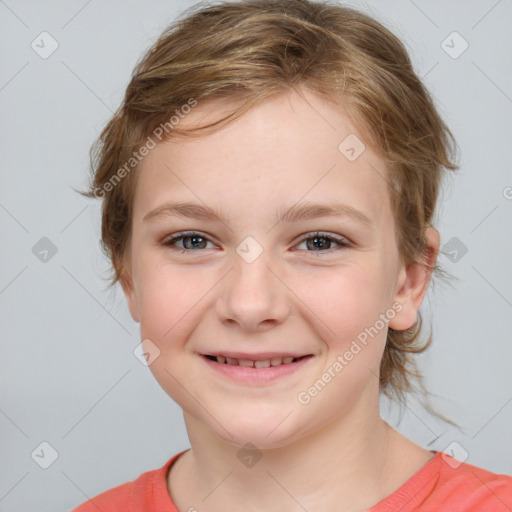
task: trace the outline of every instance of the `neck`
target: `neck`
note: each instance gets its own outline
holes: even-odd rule
[[[399,434],[380,418],[378,410],[372,415],[353,414],[348,418],[336,419],[321,430],[281,447],[256,451],[251,454],[255,459],[246,458],[245,463],[239,459],[240,448],[221,439],[189,415],[185,415],[192,449],[181,457],[176,463],[177,471],[171,471],[169,486],[173,499],[180,510],[196,510],[203,512],[222,510],[226,512],[244,510],[269,512],[287,510],[335,510],[339,512],[365,510],[382,500],[397,487],[397,480],[390,480],[391,469],[394,464],[405,466],[404,460],[398,458],[405,454],[404,449],[400,455],[397,442]],[[413,475],[402,471],[399,477],[403,479]],[[417,453],[415,471],[421,467]],[[423,464],[427,450],[422,450]]]

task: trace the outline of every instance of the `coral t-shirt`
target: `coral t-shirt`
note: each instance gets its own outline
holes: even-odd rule
[[[512,512],[512,476],[496,474],[467,463],[461,463],[449,455],[442,452],[434,452],[435,456],[392,494],[371,508],[366,512]],[[171,458],[162,468],[144,473],[134,481],[126,483],[100,494],[76,508],[72,512],[179,512],[172,500],[167,489],[167,474],[172,464],[184,452],[180,452]]]

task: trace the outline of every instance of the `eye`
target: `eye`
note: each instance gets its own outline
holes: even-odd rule
[[[205,246],[211,242],[204,236],[200,233],[196,232],[187,232],[185,233],[180,233],[164,240],[162,243],[166,246],[181,252],[187,252],[209,248]],[[182,244],[181,246],[177,244]]]
[[[350,242],[344,238],[330,233],[320,232],[315,232],[303,238],[297,247],[300,251],[300,246],[305,244],[305,250],[308,252],[324,252],[336,250],[351,246]],[[213,247],[208,247],[208,243],[213,244],[209,239],[200,232],[191,231],[177,234],[167,238],[162,243],[163,245],[181,253],[197,251]]]
[[[352,246],[346,239],[330,233],[316,232],[309,236],[302,239],[302,240],[298,246],[305,244],[307,252],[322,252],[330,250],[335,250]],[[333,247],[333,243],[337,245],[337,247]]]

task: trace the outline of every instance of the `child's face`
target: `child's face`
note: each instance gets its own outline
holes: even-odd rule
[[[171,141],[157,145],[141,163],[134,202],[133,231],[127,268],[134,286],[125,290],[132,315],[141,325],[141,336],[161,351],[149,367],[164,390],[182,407],[190,424],[201,425],[232,444],[244,445],[248,440],[261,448],[281,446],[315,432],[333,422],[374,418],[378,407],[379,366],[386,340],[387,326],[404,329],[413,325],[423,294],[411,290],[426,277],[407,271],[400,263],[384,163],[369,147],[353,161],[360,148],[343,153],[337,148],[347,136],[358,132],[345,115],[304,90],[307,101],[295,93],[263,103],[217,133],[195,140]],[[299,363],[263,369],[226,366],[209,360],[204,354],[214,355],[240,353],[240,358],[251,360],[310,355]],[[314,217],[276,222],[276,217],[292,207],[306,204],[347,206],[347,215]],[[187,208],[191,214],[208,207],[225,216],[224,222],[202,216],[148,215],[156,209],[175,202],[197,204],[197,210]],[[200,105],[180,122],[184,125],[210,121],[227,112],[214,105]],[[183,231],[198,231],[198,235],[176,241],[175,249],[164,243]],[[324,373],[328,373],[320,392],[308,391]],[[337,245],[336,239],[346,240],[349,246]]]

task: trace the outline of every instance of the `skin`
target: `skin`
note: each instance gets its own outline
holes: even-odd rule
[[[148,339],[160,352],[149,368],[163,389],[182,407],[191,447],[172,467],[166,483],[179,510],[222,511],[351,511],[366,510],[393,492],[432,458],[432,453],[415,444],[390,427],[379,415],[379,366],[386,340],[387,326],[379,331],[307,405],[298,402],[298,394],[308,389],[350,346],[353,340],[395,304],[402,308],[387,324],[398,331],[413,326],[430,280],[427,266],[403,264],[399,257],[384,160],[368,146],[355,161],[349,161],[337,148],[350,133],[365,141],[343,109],[327,103],[305,89],[298,89],[260,104],[220,131],[194,140],[171,140],[159,144],[141,161],[134,201],[132,236],[126,257],[123,287],[133,319],[140,323],[142,339]],[[211,370],[200,353],[224,350],[248,352],[288,351],[314,355],[299,371],[263,386],[234,382]],[[365,214],[371,222],[371,227],[348,217],[323,217],[276,223],[277,212],[303,202],[346,204]],[[163,214],[145,222],[144,216],[167,202],[190,201],[224,212],[225,222]],[[230,104],[200,103],[182,122],[182,126],[200,124],[222,116]],[[246,236],[253,236],[263,252],[250,264],[235,251]],[[251,468],[241,463],[236,454],[248,441],[257,447],[261,459]],[[171,236],[187,230],[198,231],[200,249],[191,249],[191,239],[177,241],[177,250],[164,244]],[[427,237],[430,250],[424,262],[433,265],[439,249],[439,234],[429,227]],[[316,230],[344,238],[351,244],[343,248],[330,237],[319,250],[313,243]]]

